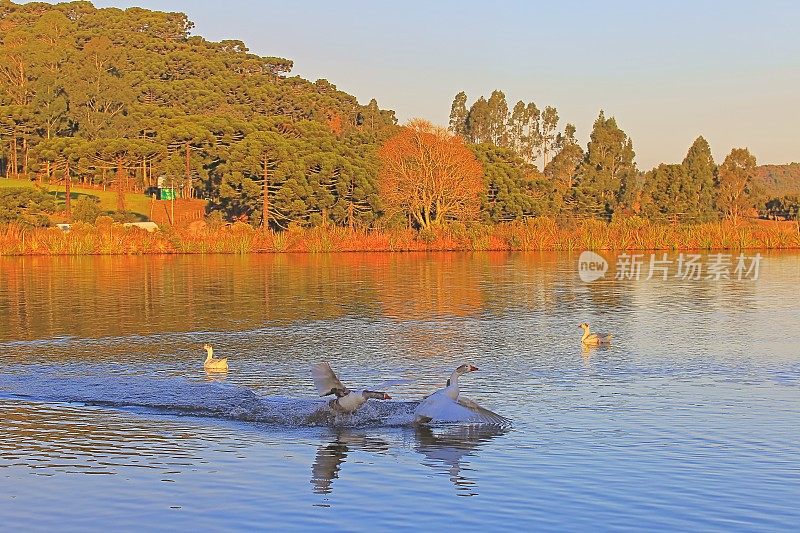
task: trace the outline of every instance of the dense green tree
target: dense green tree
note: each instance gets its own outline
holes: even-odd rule
[[[691,146],[682,164],[690,181],[688,185],[694,204],[689,213],[691,221],[707,221],[716,217],[715,202],[715,187],[714,187],[716,168],[708,142],[700,135]]]
[[[641,201],[641,213],[651,219],[677,221],[693,220],[695,218],[697,197],[693,184],[685,166],[678,164],[662,164],[645,174],[642,188]]]
[[[204,180],[208,178],[208,170],[206,166],[210,147],[214,144],[214,136],[206,126],[203,120],[196,117],[183,117],[176,120],[171,120],[159,128],[158,137],[165,147],[167,156],[162,168],[166,176],[175,178],[184,197],[191,198],[196,196],[195,187],[199,180]],[[144,176],[145,186],[151,186],[150,177]]]
[[[54,212],[56,207],[53,196],[37,189],[25,188],[0,188],[0,223],[14,222],[37,227],[49,225],[48,214]]]
[[[476,145],[472,145],[471,149],[483,167],[486,191],[482,198],[481,210],[485,219],[491,222],[501,222],[530,216],[534,214],[531,198],[526,189],[526,172],[530,172],[530,167],[511,150],[488,143]]]
[[[492,129],[491,124],[492,117],[488,102],[482,95],[472,105],[467,116],[466,125],[466,138],[468,142],[478,144],[486,142],[491,142]]]
[[[765,203],[763,212],[766,218],[774,220],[781,220],[779,219],[800,221],[800,195],[795,194],[793,195],[787,195],[780,197],[772,198]]]
[[[253,55],[241,41],[227,40],[216,43],[189,34],[193,25],[183,13],[165,13],[138,8],[122,10],[114,8],[95,9],[89,2],[16,4],[3,0],[0,10],[0,169],[10,177],[24,176],[33,168],[44,181],[63,182],[63,161],[54,155],[52,139],[71,138],[83,141],[79,161],[70,165],[70,175],[82,181],[115,185],[122,196],[122,189],[147,189],[160,175],[175,183],[185,198],[202,195],[218,205],[253,199],[230,188],[257,188],[258,214],[248,207],[225,209],[230,217],[245,216],[255,224],[261,224],[263,208],[263,174],[236,164],[234,158],[251,148],[257,134],[286,136],[286,130],[300,131],[291,142],[302,148],[287,167],[286,179],[280,183],[269,180],[267,189],[288,203],[275,205],[275,217],[299,215],[304,224],[327,217],[335,223],[352,224],[373,220],[379,210],[375,189],[378,145],[397,131],[395,113],[380,108],[374,99],[364,106],[326,80],[311,81],[287,76],[292,67],[291,60]],[[236,148],[247,136],[251,139],[245,147]],[[297,126],[313,122],[318,128]]]
[[[584,152],[575,137],[576,130],[575,126],[571,124],[567,124],[563,134],[559,134],[556,141],[556,152],[554,156],[544,169],[544,173],[548,178],[552,179],[561,197],[566,199],[573,186],[573,182],[578,168],[584,157]]]
[[[262,228],[267,228],[275,219],[277,213],[271,210],[270,199],[277,187],[276,182],[283,179],[286,173],[286,167],[295,150],[288,139],[279,133],[268,131],[258,131],[250,134],[241,142],[237,143],[231,153],[231,167],[234,175],[238,177],[238,182],[241,187],[240,192],[247,196],[256,196],[255,191],[260,199],[260,211],[258,219]]]
[[[634,199],[637,175],[632,142],[612,117],[606,118],[602,110],[594,124],[586,154],[578,170],[573,191],[573,198],[575,209],[579,214],[597,216],[607,218],[626,203],[631,204]]]

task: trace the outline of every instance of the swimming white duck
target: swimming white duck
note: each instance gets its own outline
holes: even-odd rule
[[[392,397],[384,392],[379,392],[366,390],[356,391],[351,391],[341,383],[327,362],[312,365],[311,371],[314,383],[318,391],[320,396],[335,395],[337,398],[330,401],[329,406],[335,411],[342,413],[353,413],[366,403],[368,399],[388,400]]]
[[[204,366],[205,370],[210,371],[228,371],[228,365],[227,358],[221,358],[221,359],[213,357],[213,349],[211,345],[206,343],[203,347],[207,353],[207,357],[204,362]]]
[[[594,346],[602,344],[611,344],[612,334],[600,333],[591,333],[589,324],[585,322],[578,326],[583,329],[583,335],[581,341],[583,345]]]
[[[415,421],[419,423],[438,422],[464,422],[507,425],[510,420],[478,405],[477,403],[460,395],[458,380],[461,375],[478,370],[478,368],[470,364],[462,364],[454,370],[447,382],[445,388],[440,389],[423,399],[415,410]]]

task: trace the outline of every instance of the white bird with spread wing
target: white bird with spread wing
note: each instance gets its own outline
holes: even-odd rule
[[[458,380],[459,376],[478,370],[478,368],[470,364],[462,364],[454,370],[447,382],[446,387],[436,391],[422,400],[415,410],[415,419],[417,423],[440,422],[463,422],[485,424],[508,425],[511,421],[506,418],[480,406],[475,402],[460,395]]]
[[[320,396],[334,395],[337,397],[329,402],[329,406],[335,411],[343,413],[353,413],[366,403],[368,399],[388,400],[392,398],[386,393],[366,390],[356,391],[351,391],[340,382],[338,378],[332,370],[328,363],[324,362],[313,365],[311,369],[314,383]]]

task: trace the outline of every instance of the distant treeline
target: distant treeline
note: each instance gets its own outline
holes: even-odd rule
[[[572,124],[559,128],[558,110],[520,101],[510,108],[500,90],[467,106],[467,95],[458,93],[452,107],[450,129],[455,145],[432,130],[421,131],[419,139],[433,139],[464,160],[448,169],[468,169],[467,198],[430,196],[428,207],[411,209],[404,203],[407,180],[423,180],[422,173],[403,163],[413,148],[405,143],[393,111],[381,109],[374,99],[365,106],[324,79],[313,82],[291,75],[291,60],[252,54],[241,40],[214,42],[189,34],[193,26],[185,14],[140,9],[97,9],[87,2],[17,4],[0,0],[0,174],[69,189],[74,182],[99,185],[117,190],[117,211],[126,212],[126,191],[151,191],[157,184],[176,189],[180,198],[206,198],[215,217],[280,231],[291,226],[312,227],[332,225],[353,228],[421,228],[461,219],[493,224],[539,217],[608,219],[635,214],[655,221],[702,222],[724,217],[736,219],[772,202],[771,217],[796,217],[796,198],[767,198],[758,189],[755,160],[746,149],[734,149],[719,166],[714,162],[707,142],[699,136],[681,164],[662,165],[644,174],[635,167],[633,143],[612,117],[599,113],[586,149],[578,144]],[[5,195],[0,218],[44,225],[56,207],[34,195]],[[67,192],[62,218],[95,213],[85,201],[73,207]],[[385,172],[390,162],[401,174]],[[457,175],[437,182],[457,183]]]
[[[733,149],[720,166],[714,162],[708,142],[699,135],[680,164],[661,164],[646,173],[638,170],[635,163],[633,142],[612,118],[607,118],[602,111],[594,123],[587,149],[583,150],[575,138],[576,128],[568,123],[560,131],[558,110],[548,105],[542,109],[534,103],[519,101],[510,107],[502,91],[494,90],[488,98],[481,96],[467,108],[467,95],[462,91],[455,96],[450,113],[450,131],[473,144],[482,161],[490,159],[494,166],[485,167],[489,185],[489,199],[513,197],[517,200],[501,202],[505,208],[513,206],[511,210],[495,214],[493,218],[506,219],[529,215],[569,213],[609,218],[616,214],[636,214],[650,219],[677,222],[705,222],[722,217],[735,218],[758,212],[772,217],[796,218],[800,201],[800,164],[756,166],[756,161],[746,148]],[[499,159],[508,165],[500,170]]]

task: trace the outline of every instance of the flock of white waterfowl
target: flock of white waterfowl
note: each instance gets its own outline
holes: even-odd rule
[[[459,385],[459,377],[478,370],[473,364],[462,364],[453,371],[444,387],[423,398],[416,408],[414,414],[415,422],[423,424],[434,422],[458,422],[465,421],[473,423],[507,425],[510,420],[481,406],[460,394]],[[380,400],[390,400],[391,396],[387,392],[366,390],[351,390],[343,385],[327,362],[312,365],[311,372],[314,384],[320,396],[336,396],[327,404],[334,413],[347,414],[354,413],[371,399]],[[605,333],[592,333],[589,324],[585,322],[579,325],[583,332],[581,343],[583,347],[609,345],[613,335]],[[212,372],[229,370],[227,358],[214,358],[212,345],[206,343],[203,347],[208,354],[204,362],[204,370]]]

